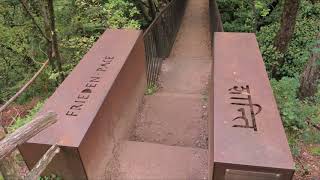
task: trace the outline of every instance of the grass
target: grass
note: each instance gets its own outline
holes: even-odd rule
[[[14,119],[14,123],[8,127],[8,132],[11,133],[13,132],[17,129],[21,127],[31,121],[39,110],[40,110],[44,103],[42,102],[38,102],[34,108],[30,110],[29,111],[27,115],[23,117],[18,117]]]
[[[150,84],[152,85],[148,85],[147,89],[145,91],[145,95],[153,95],[156,91],[157,93],[158,88],[159,88],[157,84],[155,83]]]
[[[316,156],[320,156],[320,147],[314,147],[310,149],[311,154]]]

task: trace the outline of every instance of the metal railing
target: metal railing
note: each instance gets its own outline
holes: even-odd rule
[[[163,59],[169,56],[176,37],[177,33],[179,29],[184,12],[186,3],[187,0],[172,0],[163,10],[159,12],[159,13],[144,33],[144,38],[146,58],[147,72],[147,80],[148,86],[152,86],[156,84],[159,76]]]
[[[211,45],[213,46],[214,42],[213,44],[214,36],[214,32],[223,32],[223,24],[221,20],[221,17],[216,0],[209,0],[209,8],[210,22],[211,40]]]

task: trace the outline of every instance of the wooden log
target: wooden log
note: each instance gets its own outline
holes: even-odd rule
[[[34,74],[34,75],[20,90],[12,97],[2,106],[0,108],[0,112],[1,112],[5,109],[18,97],[29,87],[40,74],[45,68],[47,65],[49,61],[48,59],[47,61],[43,63],[42,67],[38,70],[38,72]]]
[[[32,137],[40,132],[53,124],[57,121],[56,115],[57,114],[53,112],[49,112],[44,115],[36,118],[29,123],[20,128],[11,134],[10,134],[0,142],[0,159],[2,159],[10,153],[19,145],[30,139]]]
[[[14,155],[11,155],[11,154],[6,157],[0,160],[0,171],[4,179],[11,179],[20,180],[22,179],[18,172],[18,165],[15,161]],[[1,125],[0,128],[0,140],[4,139],[6,135],[6,134],[3,127]]]
[[[44,155],[38,162],[35,166],[28,174],[25,178],[24,176],[24,180],[37,180],[38,178],[41,174],[46,168],[57,153],[61,152],[60,151],[59,147],[56,145],[54,145],[49,148],[49,149]]]

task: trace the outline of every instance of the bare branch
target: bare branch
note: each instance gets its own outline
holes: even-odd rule
[[[41,28],[37,23],[35,19],[29,9],[25,1],[21,0],[20,1],[23,7],[33,22],[33,23],[44,38],[49,42],[51,41],[45,34]]]
[[[2,140],[0,142],[0,160],[7,156],[10,153],[19,145],[25,142],[40,132],[53,124],[57,121],[57,117],[56,113],[52,112],[49,112],[44,115],[38,117],[33,120],[27,124],[21,127],[11,134],[10,134]]]
[[[27,89],[40,74],[45,68],[47,65],[49,61],[50,60],[47,60],[38,71],[19,91],[12,97],[2,106],[0,108],[0,112],[1,112],[5,109],[18,97]]]

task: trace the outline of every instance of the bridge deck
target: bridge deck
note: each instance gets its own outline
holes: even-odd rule
[[[129,147],[141,146],[141,142],[145,142],[144,148],[151,151],[155,150],[153,143],[160,147],[158,151],[147,153],[145,157],[138,155],[136,151],[129,151],[124,147],[119,156],[119,162],[108,167],[115,174],[111,175],[120,179],[127,177],[138,178],[158,178],[166,179],[174,177],[180,179],[207,179],[208,174],[207,161],[208,134],[207,127],[207,86],[212,62],[209,24],[209,6],[207,0],[189,0],[186,9],[179,32],[170,56],[165,60],[161,70],[160,81],[161,88],[155,94],[145,97],[145,102],[138,120]],[[162,169],[167,169],[166,164],[167,156],[181,163],[193,163],[189,159],[195,156],[202,156],[193,158],[201,159],[200,166],[195,167],[187,164],[182,167],[186,168],[185,174],[178,178],[176,174],[171,174],[168,172],[181,172],[181,169],[159,172]],[[171,155],[180,153],[181,148],[193,148],[194,151],[187,150],[179,156]],[[146,158],[150,153],[156,157],[150,158]],[[199,176],[188,176],[188,174],[195,174]],[[146,171],[148,176],[143,176]],[[187,159],[183,161],[181,159]]]

